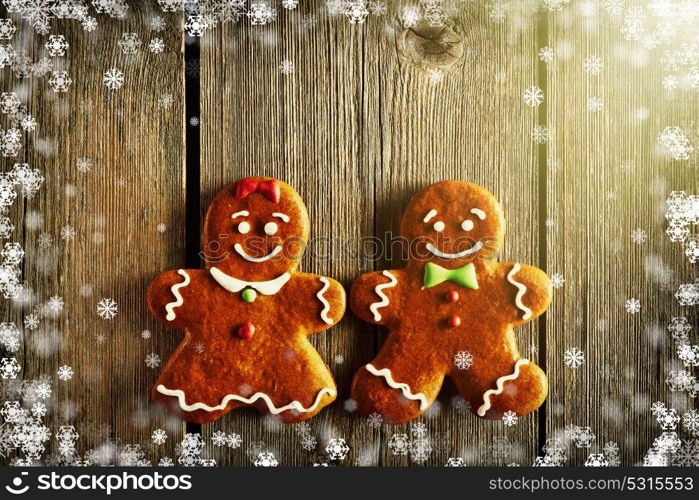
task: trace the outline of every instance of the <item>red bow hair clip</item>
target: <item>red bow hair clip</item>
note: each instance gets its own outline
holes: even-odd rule
[[[280,189],[279,182],[275,179],[267,181],[257,181],[250,178],[246,178],[240,180],[237,184],[235,198],[239,200],[246,198],[250,194],[257,192],[265,196],[274,203],[278,203],[280,198]]]

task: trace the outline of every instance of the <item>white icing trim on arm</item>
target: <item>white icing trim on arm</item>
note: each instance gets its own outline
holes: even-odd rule
[[[518,309],[524,312],[523,316],[522,316],[524,320],[531,318],[532,314],[531,309],[527,307],[523,304],[522,299],[528,288],[523,284],[515,280],[514,277],[521,268],[520,263],[515,263],[512,269],[508,274],[507,279],[511,284],[518,288],[518,291],[515,299],[515,303]]]
[[[290,221],[290,217],[287,215],[283,213],[273,213],[272,216],[275,217],[282,219],[283,222],[287,223]]]
[[[240,216],[249,216],[249,212],[247,210],[243,210],[232,214],[231,217],[233,219]]]
[[[437,211],[435,209],[431,209],[424,218],[423,221],[424,223],[428,223],[433,217],[437,215]]]
[[[330,305],[326,299],[325,300],[324,293],[330,288],[330,283],[328,279],[324,277],[320,277],[319,281],[325,285],[320,290],[316,295],[319,300],[324,306],[320,314],[321,319],[327,324],[333,324],[333,320],[327,315],[330,310]]]
[[[508,381],[514,380],[519,377],[520,366],[528,364],[530,360],[524,359],[519,359],[515,364],[514,374],[501,377],[496,380],[496,390],[491,389],[485,392],[483,396],[484,404],[480,406],[476,413],[480,416],[483,417],[487,411],[491,408],[491,396],[495,396],[501,394],[504,389],[504,383]]]
[[[478,208],[472,208],[470,212],[477,216],[480,220],[484,220],[486,217],[486,212]]]
[[[201,402],[198,402],[190,405],[186,403],[184,391],[168,389],[160,383],[157,387],[157,391],[168,396],[177,397],[180,407],[185,411],[203,410],[209,412],[217,411],[225,409],[229,402],[235,400],[250,405],[260,399],[265,402],[270,413],[276,415],[288,410],[294,410],[302,413],[306,413],[314,411],[320,403],[324,395],[327,394],[333,397],[336,395],[336,390],[329,388],[324,388],[319,391],[315,400],[312,406],[306,408],[298,401],[294,401],[282,407],[276,407],[268,395],[260,392],[253,394],[249,399],[235,394],[229,394],[223,397],[220,404],[212,407]]]
[[[166,316],[166,320],[173,321],[176,317],[174,309],[183,305],[183,300],[182,296],[179,291],[179,289],[188,286],[190,283],[190,278],[187,272],[180,268],[177,273],[185,278],[183,281],[172,286],[171,289],[172,294],[175,296],[176,300],[173,302],[168,303],[165,307],[167,313]]]
[[[403,394],[407,399],[419,401],[420,403],[419,407],[422,412],[429,406],[427,399],[423,393],[413,393],[409,385],[405,383],[399,383],[394,380],[390,369],[386,368],[378,370],[372,364],[368,364],[364,367],[373,375],[383,377],[388,385],[392,388],[401,390]]]
[[[375,291],[377,295],[381,298],[381,300],[370,305],[369,309],[373,314],[375,321],[380,321],[382,316],[378,311],[378,309],[388,306],[390,302],[387,296],[383,292],[384,289],[393,287],[397,285],[398,281],[396,277],[388,271],[384,270],[382,274],[391,280],[387,283],[380,284],[375,287]]]

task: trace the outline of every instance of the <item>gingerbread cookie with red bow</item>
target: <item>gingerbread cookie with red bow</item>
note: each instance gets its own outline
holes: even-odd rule
[[[220,191],[208,208],[202,239],[204,269],[180,269],[162,273],[149,286],[147,296],[149,309],[156,318],[167,326],[184,332],[184,339],[166,364],[151,394],[188,422],[208,423],[237,407],[252,406],[261,412],[279,416],[285,422],[296,422],[310,418],[335,399],[337,391],[333,376],[307,337],[331,327],[342,318],[345,308],[345,293],[341,285],[333,279],[295,271],[309,237],[309,219],[303,201],[292,187],[274,178],[252,177],[230,184]]]
[[[355,280],[350,291],[350,306],[354,314],[366,321],[386,326],[391,333],[376,358],[358,371],[353,380],[351,395],[362,415],[378,413],[389,423],[402,423],[415,418],[427,410],[439,393],[445,376],[450,377],[475,414],[486,419],[497,419],[510,410],[520,417],[537,409],[547,396],[547,379],[540,367],[519,355],[513,328],[535,319],[548,308],[552,297],[551,282],[544,272],[535,267],[496,260],[503,243],[505,223],[502,208],[495,197],[478,185],[458,181],[443,181],[428,187],[413,197],[402,218],[401,233],[410,243],[406,268],[365,274]]]

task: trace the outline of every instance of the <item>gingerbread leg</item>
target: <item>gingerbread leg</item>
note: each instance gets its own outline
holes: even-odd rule
[[[353,380],[350,397],[356,402],[358,412],[365,416],[375,413],[382,415],[384,423],[397,424],[407,422],[424,413],[438,395],[443,382],[444,376],[441,371],[429,365],[429,360],[418,360],[415,356],[419,351],[411,350],[404,345],[387,342],[375,360],[359,369]]]
[[[521,358],[513,362],[506,373],[492,374],[488,376],[479,378],[474,377],[467,372],[457,372],[451,374],[457,388],[464,399],[469,402],[472,412],[480,417],[488,419],[501,419],[506,411],[512,411],[518,416],[522,416],[532,412],[539,408],[546,398],[548,390],[547,377],[540,367],[528,360]]]

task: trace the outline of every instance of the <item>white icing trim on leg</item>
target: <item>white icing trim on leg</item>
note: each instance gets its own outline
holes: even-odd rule
[[[176,297],[176,301],[168,303],[165,307],[167,313],[166,316],[166,320],[173,321],[176,317],[174,309],[183,305],[183,298],[180,293],[178,289],[188,286],[190,283],[190,278],[187,272],[180,268],[177,273],[185,278],[183,281],[172,286],[171,289],[172,294]]]
[[[485,392],[483,396],[484,403],[479,408],[476,413],[481,417],[485,416],[486,412],[491,408],[491,396],[495,396],[501,394],[504,389],[504,383],[518,378],[520,369],[520,366],[528,364],[530,360],[524,359],[519,359],[515,364],[514,374],[503,376],[497,379],[496,384],[497,389],[491,389]]]
[[[515,299],[515,303],[518,309],[524,312],[523,316],[522,316],[524,320],[531,318],[532,314],[531,309],[527,307],[523,304],[522,299],[528,288],[523,284],[515,280],[514,277],[521,268],[520,264],[515,263],[512,269],[507,276],[507,280],[513,285],[518,288],[518,291]]]
[[[392,388],[401,390],[403,394],[407,399],[420,401],[419,409],[424,412],[429,405],[427,399],[423,393],[413,393],[409,385],[405,383],[398,383],[393,379],[391,371],[387,368],[381,369],[376,369],[372,364],[368,364],[364,367],[373,375],[383,377],[388,385]]]
[[[298,401],[294,401],[282,407],[276,407],[268,395],[260,392],[253,394],[250,398],[246,398],[239,395],[229,394],[223,397],[220,404],[212,407],[201,402],[197,402],[190,405],[186,403],[184,391],[169,389],[160,383],[156,389],[158,392],[167,396],[177,397],[180,407],[185,411],[189,412],[197,410],[203,410],[209,412],[219,411],[225,409],[229,402],[233,400],[241,402],[249,406],[261,398],[266,404],[270,413],[276,415],[288,410],[294,410],[303,413],[312,412],[317,408],[325,394],[336,397],[336,390],[329,388],[324,388],[320,390],[312,406],[306,408]]]

